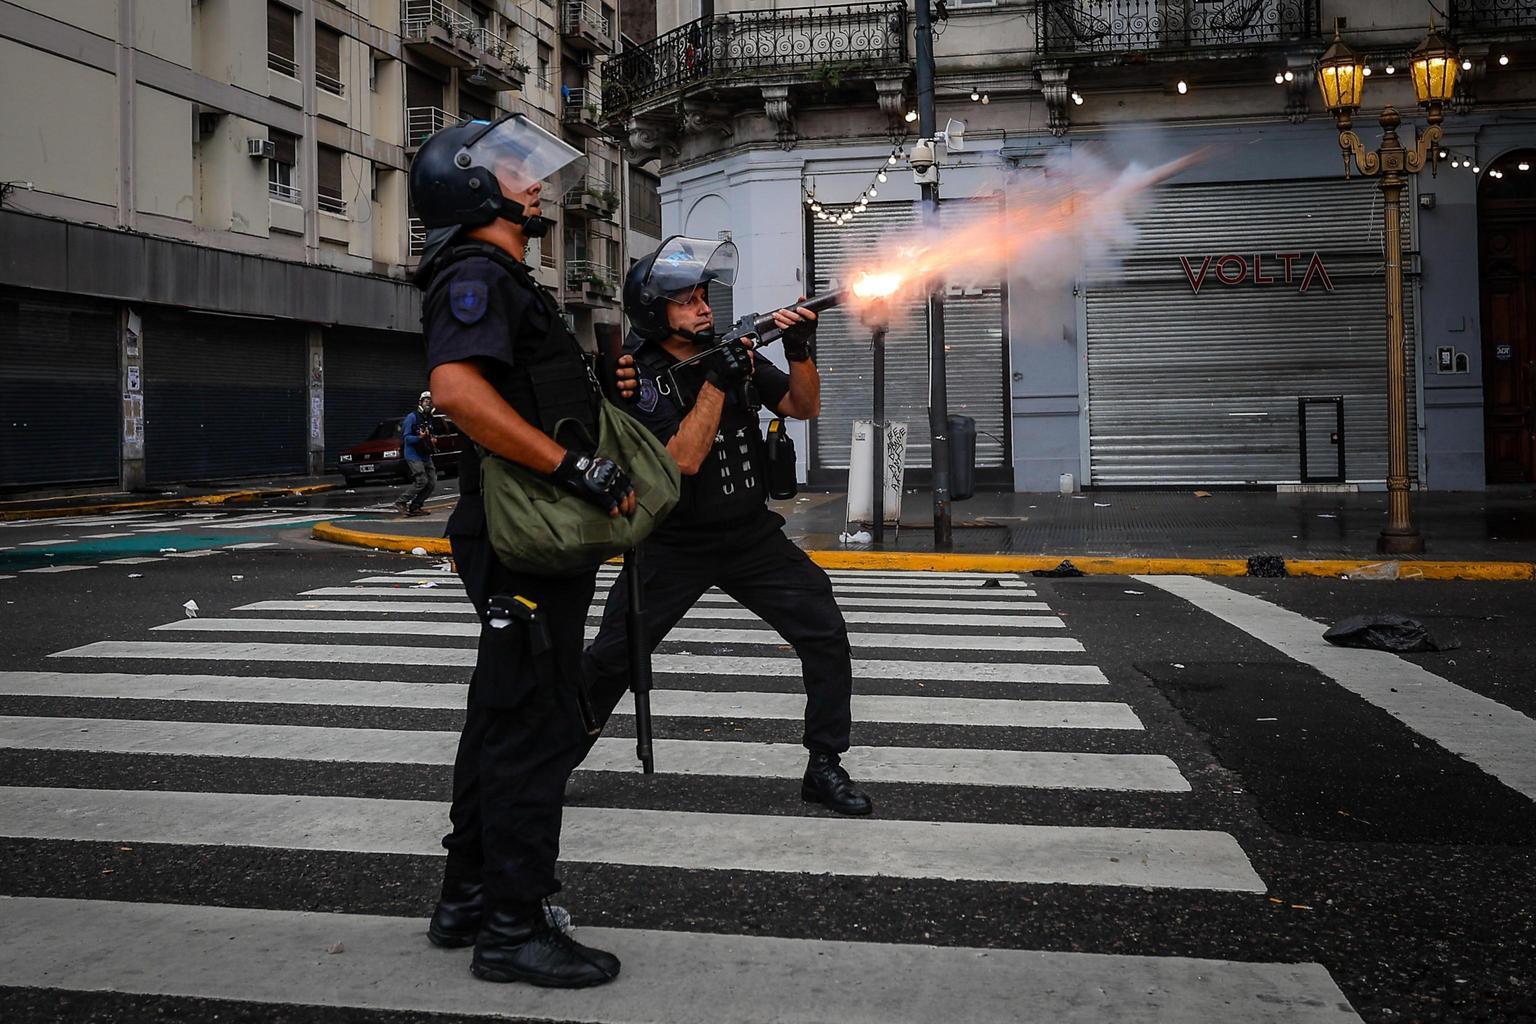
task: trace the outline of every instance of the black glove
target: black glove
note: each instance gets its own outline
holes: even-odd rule
[[[704,380],[726,393],[751,377],[753,370],[752,358],[746,345],[739,341],[732,341],[722,346],[701,363],[705,372]]]
[[[551,475],[552,479],[572,493],[607,513],[611,513],[619,507],[619,503],[633,491],[628,475],[613,461],[604,457],[583,455],[568,450],[560,464]]]
[[[810,346],[816,331],[816,320],[805,319],[782,331],[781,335],[783,350],[788,361],[793,362],[802,362],[811,359]]]

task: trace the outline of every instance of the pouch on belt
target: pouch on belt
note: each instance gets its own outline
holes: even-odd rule
[[[496,594],[488,599],[480,636],[477,672],[476,698],[482,706],[495,710],[524,710],[527,714],[546,715],[559,706],[561,673],[555,658],[547,623],[537,603],[521,595]],[[580,679],[572,682],[584,729],[590,735],[597,735],[600,730]]]

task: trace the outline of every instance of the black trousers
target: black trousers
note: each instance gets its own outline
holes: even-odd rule
[[[841,753],[849,748],[852,669],[847,629],[827,575],[782,533],[782,518],[764,509],[762,516],[727,530],[704,530],[680,543],[671,536],[651,539],[643,548],[642,563],[646,634],[653,650],[708,588],[716,586],[763,619],[793,646],[801,661],[807,702],[803,743],[812,752]],[[629,581],[624,570],[609,593],[599,633],[585,653],[584,668],[595,712],[604,723],[629,686],[626,620]]]
[[[496,904],[533,903],[561,889],[556,873],[565,785],[589,747],[577,699],[585,625],[595,586],[596,567],[581,576],[555,578],[512,573],[500,564],[482,531],[479,535],[450,537],[457,570],[483,623],[478,658],[469,689],[467,715],[455,759],[450,831],[442,841],[449,854],[449,872],[461,878],[482,878],[489,899]],[[486,625],[486,603],[492,595],[523,596],[537,604],[544,630],[518,620],[499,630]]]

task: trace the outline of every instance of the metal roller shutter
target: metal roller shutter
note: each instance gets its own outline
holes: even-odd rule
[[[119,479],[122,406],[119,376],[117,311],[109,306],[12,294],[0,296],[0,433],[0,487],[109,481]]]
[[[302,474],[307,461],[306,420],[305,327],[293,323],[157,311],[144,317],[146,477],[153,482],[179,482],[259,475]]]
[[[404,416],[414,409],[420,392],[428,387],[424,343],[420,335],[327,328],[324,338],[324,361],[326,468],[334,469],[340,451],[367,438],[380,420]]]
[[[1298,397],[1343,396],[1348,480],[1378,482],[1386,478],[1386,353],[1380,193],[1361,181],[1329,180],[1183,185],[1162,189],[1136,223],[1137,239],[1131,254],[1086,289],[1086,318],[1090,478],[1095,485],[1257,485],[1300,480]],[[1411,456],[1414,474],[1417,466],[1414,286],[1410,277],[1404,285]],[[1248,260],[1247,278],[1240,284],[1223,285],[1212,263],[1196,295],[1179,257],[1198,275],[1204,255],[1235,254]],[[1317,281],[1301,294],[1302,272],[1313,251],[1319,254],[1335,288],[1330,293]],[[1277,254],[1302,252],[1292,284],[1284,283]],[[1275,283],[1256,286],[1251,278],[1256,254]],[[1410,239],[1411,219],[1404,210],[1404,239]]]
[[[1006,414],[1006,350],[1002,285],[992,282],[966,289],[952,288],[945,300],[945,332],[949,412],[973,417],[977,424],[977,468],[996,468],[1008,465]],[[817,364],[823,378],[822,415],[813,425],[814,469],[846,469],[849,464],[852,420],[870,417],[872,406],[872,355],[869,329],[846,309],[824,313],[817,335]],[[929,385],[925,303],[919,299],[897,304],[886,342],[886,406],[888,419],[908,422],[908,467],[931,468],[931,446],[927,412]],[[812,219],[812,277],[814,292],[819,294],[889,256],[894,239],[917,232],[920,208],[911,203],[877,203],[842,227]],[[996,200],[978,199],[943,203],[943,223],[958,224],[996,211]]]

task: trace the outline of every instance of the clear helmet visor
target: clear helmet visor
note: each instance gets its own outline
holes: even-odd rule
[[[708,240],[674,236],[666,241],[657,252],[642,288],[642,296],[648,299],[660,296],[679,303],[688,303],[695,288],[713,281],[730,287],[736,279],[739,252],[730,240]]]
[[[545,193],[560,197],[586,173],[587,158],[580,152],[521,115],[509,115],[494,122],[471,122],[483,126],[462,149],[456,160],[461,166],[482,166],[495,173],[503,194],[509,197],[526,191],[539,181],[546,184]]]

